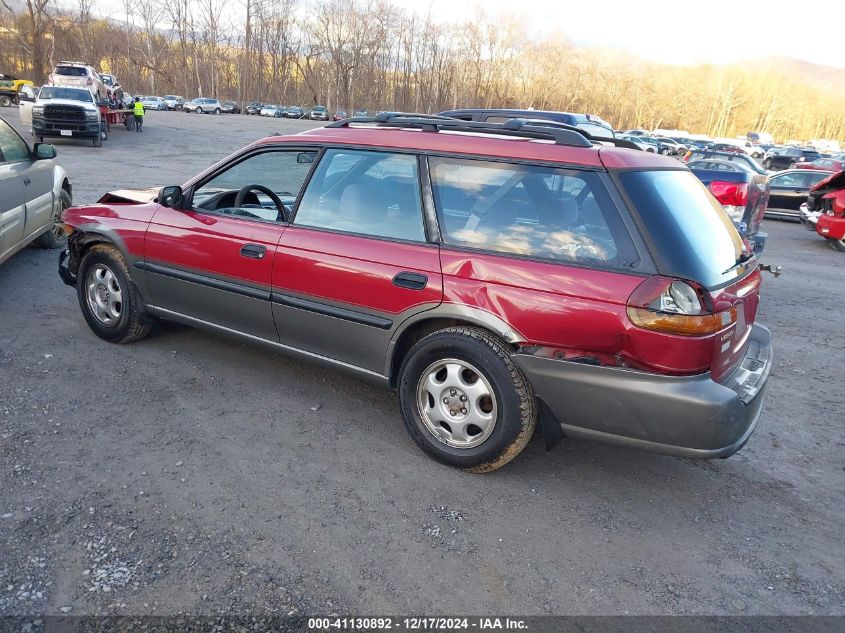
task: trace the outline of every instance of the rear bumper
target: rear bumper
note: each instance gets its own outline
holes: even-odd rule
[[[840,240],[845,239],[845,217],[839,216],[830,216],[822,213],[818,218],[816,225],[816,230],[819,235],[831,239]]]
[[[546,403],[567,436],[593,439],[673,456],[710,459],[728,457],[743,447],[753,432],[761,414],[765,387],[772,365],[771,334],[767,328],[756,324],[751,331],[745,356],[734,371],[720,382],[713,381],[709,374],[685,377],[674,377],[629,370],[589,365],[522,354],[515,355],[514,359],[529,379],[538,398]]]

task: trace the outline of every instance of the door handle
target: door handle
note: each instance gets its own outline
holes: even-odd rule
[[[255,259],[262,259],[266,253],[266,247],[261,245],[253,244],[245,244],[240,250],[240,254],[244,257]]]
[[[393,284],[398,287],[408,289],[417,290],[421,290],[426,287],[428,278],[423,274],[411,272],[402,272],[393,277]]]
[[[29,186],[31,182],[30,178],[27,176],[23,176],[23,183],[25,186]]]

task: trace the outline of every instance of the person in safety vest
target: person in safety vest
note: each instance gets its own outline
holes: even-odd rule
[[[137,132],[142,132],[143,119],[145,112],[144,106],[139,97],[136,96],[134,101],[133,110],[134,115],[135,119],[135,126]]]

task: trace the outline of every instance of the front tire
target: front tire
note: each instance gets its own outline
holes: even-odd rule
[[[419,447],[437,461],[478,473],[490,472],[504,466],[519,454],[529,441],[536,425],[537,416],[533,391],[522,371],[515,365],[505,344],[487,331],[474,327],[454,327],[435,332],[416,343],[405,358],[400,372],[399,389],[400,406],[408,433]]]
[[[214,111],[215,116],[216,115],[220,115],[221,114],[221,110],[220,108],[216,108]]]
[[[115,343],[125,343],[134,342],[145,337],[149,334],[152,324],[143,314],[137,290],[131,279],[127,262],[118,249],[110,244],[94,244],[84,256],[80,265],[77,280],[77,293],[79,303],[86,321],[94,333],[104,340]]]
[[[827,238],[829,246],[835,250],[841,252],[845,252],[845,239],[838,240],[833,238]]]

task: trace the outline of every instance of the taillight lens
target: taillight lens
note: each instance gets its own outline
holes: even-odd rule
[[[627,314],[632,323],[638,327],[649,330],[684,336],[707,336],[721,331],[736,321],[737,316],[736,309],[732,307],[720,312],[714,312],[711,307],[712,302],[707,291],[695,283],[657,276],[650,278],[637,287],[628,300]]]
[[[748,183],[740,183],[720,181],[712,181],[709,186],[710,191],[722,205],[729,206],[738,206],[745,207],[748,197]]]
[[[87,80],[86,84],[89,85],[93,85],[93,80],[90,76]]]

